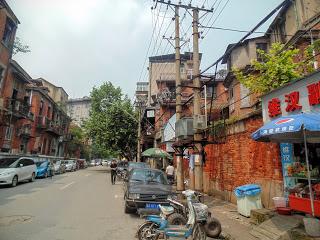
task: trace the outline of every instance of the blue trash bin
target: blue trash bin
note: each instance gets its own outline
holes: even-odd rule
[[[249,217],[250,217],[251,210],[256,209],[260,209],[262,208],[261,197],[261,188],[259,185],[255,184],[249,184],[237,187],[234,191],[234,193],[237,199],[237,208],[239,213],[244,216]]]

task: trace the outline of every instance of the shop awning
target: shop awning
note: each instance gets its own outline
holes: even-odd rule
[[[320,113],[299,113],[301,114],[289,115],[291,116],[280,117],[274,120],[269,122],[259,129],[252,134],[252,138],[257,141],[266,142],[287,142],[296,143],[303,142],[304,138],[303,134],[303,130],[305,130],[306,137],[308,142],[320,142]]]

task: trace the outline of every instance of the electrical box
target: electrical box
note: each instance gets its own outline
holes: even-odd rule
[[[207,128],[207,120],[205,115],[194,115],[194,117],[193,126],[194,130],[202,130]]]
[[[193,127],[193,118],[189,117],[185,117],[187,118],[182,118],[175,123],[175,136],[176,138],[185,139],[189,137],[189,136],[193,136],[194,132]]]

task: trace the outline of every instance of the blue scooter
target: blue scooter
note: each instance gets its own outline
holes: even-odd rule
[[[186,191],[182,192],[187,198],[188,212],[188,220],[186,225],[169,225],[166,217],[174,213],[174,208],[170,206],[160,206],[160,210],[161,212],[160,216],[156,215],[151,215],[146,218],[146,222],[141,225],[137,233],[139,240],[155,240],[163,238],[165,239],[176,238],[187,239],[190,237],[195,240],[206,240],[206,234],[203,225],[205,225],[201,222],[196,221],[196,214],[192,202],[195,192],[191,190]]]

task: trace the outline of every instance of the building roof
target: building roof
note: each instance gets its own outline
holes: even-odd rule
[[[268,39],[267,36],[263,35],[264,36],[260,36],[252,38],[247,39],[240,43],[233,43],[228,45],[226,50],[224,54],[224,56],[222,60],[222,64],[228,63],[227,62],[233,50],[239,47],[247,44],[248,42],[253,41],[259,39],[266,39],[266,40]]]
[[[19,78],[27,83],[31,83],[32,78],[31,77],[16,61],[11,59],[10,62],[10,66],[12,67],[13,73],[14,74],[19,77]]]
[[[9,13],[11,18],[16,22],[14,23],[20,24],[20,22],[10,7],[5,0],[0,0],[0,9],[5,8],[8,12]]]
[[[63,87],[57,86],[54,84],[45,79],[40,77],[41,78],[33,79],[32,81],[44,82],[54,87],[55,88],[61,89],[67,96],[69,96],[66,91],[65,91]]]
[[[164,62],[174,62],[175,60],[175,54],[165,54],[167,55],[162,55],[149,57],[149,62],[159,63]],[[192,60],[193,58],[193,53],[191,52],[185,52],[185,53],[180,55],[181,62],[182,61]],[[201,52],[199,57],[201,61],[202,55],[202,53]]]
[[[83,102],[91,102],[91,98],[87,96],[83,96],[85,97],[79,98],[70,99],[67,101],[67,105],[68,103]]]

